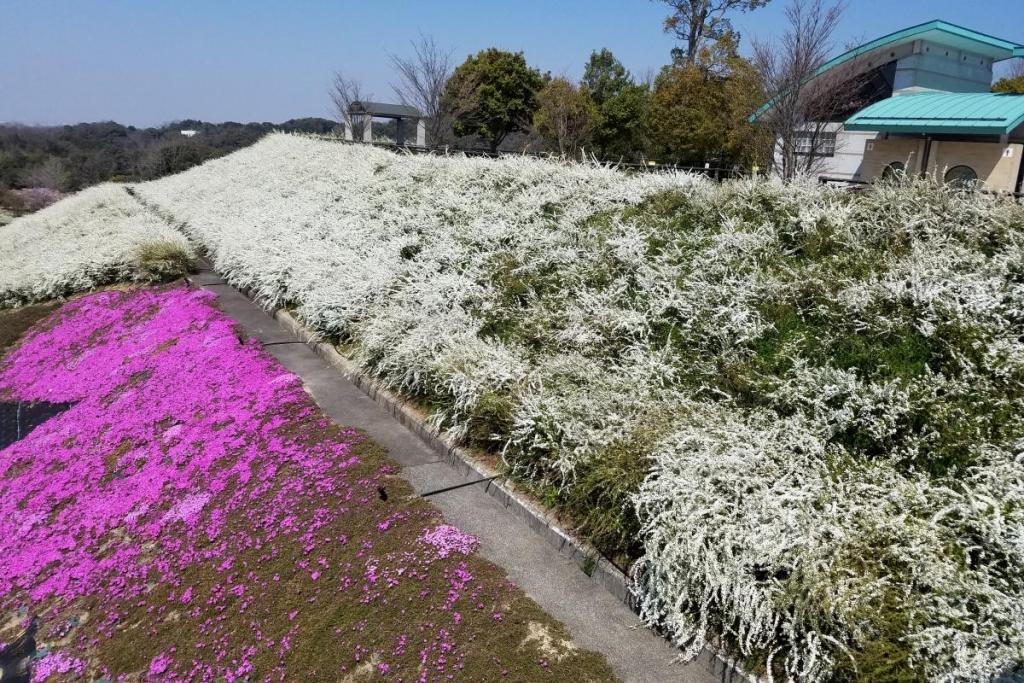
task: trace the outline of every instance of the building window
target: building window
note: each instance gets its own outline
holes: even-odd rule
[[[963,187],[969,187],[974,185],[978,179],[978,175],[974,169],[965,165],[958,165],[949,169],[944,176],[944,182]]]
[[[894,161],[886,166],[882,173],[882,180],[889,180],[898,179],[904,177],[906,170],[906,164],[900,161]]]
[[[795,153],[801,155],[813,155],[817,157],[833,157],[835,153],[836,143],[836,132],[821,131],[816,134],[812,132],[797,132],[795,139]]]

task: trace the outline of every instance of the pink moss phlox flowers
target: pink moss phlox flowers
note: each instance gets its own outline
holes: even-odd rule
[[[86,666],[84,661],[61,652],[50,652],[35,661],[32,666],[32,679],[33,683],[46,680],[55,675],[74,674],[76,678],[84,676]]]
[[[25,337],[0,368],[0,395],[26,401],[73,402],[73,407],[39,426],[26,437],[0,451],[0,618],[19,609],[72,608],[80,598],[98,598],[90,626],[103,637],[113,638],[133,605],[158,618],[176,609],[195,620],[193,636],[213,661],[185,660],[172,646],[143,666],[148,680],[241,680],[253,677],[255,657],[269,655],[282,664],[300,633],[299,609],[276,615],[290,627],[277,641],[260,635],[269,624],[254,621],[252,630],[227,631],[218,619],[199,618],[203,606],[249,614],[254,602],[280,580],[248,572],[239,554],[254,547],[272,558],[283,540],[304,551],[294,564],[311,586],[354,593],[362,604],[378,603],[377,618],[389,620],[389,593],[404,581],[423,582],[436,562],[441,590],[422,589],[421,596],[444,615],[445,629],[433,622],[422,625],[423,640],[416,646],[424,663],[420,679],[448,680],[464,658],[457,639],[462,618],[459,602],[478,603],[484,589],[462,561],[445,558],[472,554],[479,540],[425,513],[391,510],[373,521],[373,534],[391,534],[423,513],[431,525],[418,537],[427,551],[374,554],[374,535],[351,539],[363,569],[334,567],[313,551],[327,543],[349,544],[348,535],[327,537],[317,532],[355,507],[377,502],[377,478],[349,473],[359,460],[351,448],[361,437],[351,430],[311,440],[300,437],[327,427],[298,380],[255,344],[240,342],[232,322],[213,306],[212,294],[181,288],[93,294],[66,304],[56,317]],[[56,674],[81,678],[92,671],[85,658],[97,641],[73,637],[65,652],[51,652],[35,664],[35,678]],[[405,635],[376,653],[378,676],[395,675],[397,663],[382,661],[414,647]],[[200,564],[220,581],[198,590],[185,573]],[[166,597],[156,604],[146,598],[154,585],[166,589]],[[391,466],[381,466],[376,476],[392,474]]]
[[[420,540],[435,549],[440,558],[446,558],[453,553],[468,555],[474,552],[479,544],[479,540],[475,537],[464,532],[454,526],[446,524],[442,524],[428,530],[421,535]]]

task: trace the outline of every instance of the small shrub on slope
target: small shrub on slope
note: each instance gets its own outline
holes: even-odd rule
[[[194,270],[196,266],[195,259],[186,246],[180,242],[162,241],[160,242],[147,242],[140,245],[138,249],[137,266],[140,277],[147,280],[157,282],[172,280],[183,276]]]

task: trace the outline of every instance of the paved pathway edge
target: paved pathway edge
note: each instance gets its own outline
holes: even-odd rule
[[[393,392],[306,327],[285,309],[278,309],[272,312],[273,317],[336,369],[348,380],[385,409],[436,453],[445,458],[450,465],[472,470],[482,479],[493,478],[483,485],[486,492],[497,500],[509,511],[524,521],[560,553],[570,559],[608,591],[636,613],[637,607],[630,585],[629,577],[585,542],[574,537],[560,527],[551,515],[516,493],[514,483],[480,461],[465,449],[453,443],[426,424],[408,400]],[[755,683],[758,679],[744,671],[735,661],[710,648],[705,648],[700,656],[713,660],[723,682],[747,681]]]
[[[294,338],[294,342],[274,341],[270,344],[302,343],[346,381],[382,408],[428,449],[465,478],[488,479],[471,487],[486,493],[505,510],[542,536],[543,542],[573,564],[595,584],[636,614],[636,606],[627,576],[587,544],[561,528],[554,517],[517,492],[515,483],[480,461],[464,448],[452,443],[427,425],[413,402],[389,390],[375,378],[365,372],[319,335],[307,328],[285,309],[269,310],[261,306],[247,293],[232,286],[217,275],[216,282],[202,282],[206,278],[202,275],[186,278],[190,285],[198,288],[213,287],[220,293],[227,287],[256,309],[278,323],[285,334]],[[745,672],[738,663],[709,647],[705,647],[691,662],[697,668],[668,679],[659,676],[657,680],[693,680],[692,676],[700,670],[706,672],[698,679],[723,683],[758,683],[759,679]],[[262,324],[249,320],[261,328]],[[249,325],[238,321],[244,328]]]

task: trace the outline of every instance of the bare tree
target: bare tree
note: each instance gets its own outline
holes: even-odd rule
[[[823,0],[791,0],[785,11],[788,26],[781,37],[773,42],[754,40],[754,63],[761,75],[769,100],[768,108],[758,120],[770,130],[775,139],[775,171],[787,180],[800,173],[813,173],[819,170],[826,155],[826,146],[834,144],[834,124],[840,112],[857,105],[850,100],[856,97],[863,83],[858,64],[851,62],[825,77],[816,77],[816,72],[827,60],[832,50],[833,39],[845,8],[845,2],[841,1],[827,6]]]
[[[637,83],[646,87],[649,91],[653,91],[657,76],[657,71],[652,67],[647,67],[639,76],[637,79]]]
[[[731,12],[745,12],[754,10],[767,5],[770,0],[662,0],[674,11],[664,21],[664,31],[673,34],[684,43],[684,48],[677,53],[680,60],[692,65],[705,41],[716,40],[732,30],[730,20],[727,15]]]
[[[428,145],[435,146],[449,142],[452,138],[450,118],[442,106],[442,97],[447,83],[453,71],[452,51],[440,48],[432,37],[421,34],[419,40],[411,43],[412,55],[406,58],[391,55],[391,60],[400,80],[392,84],[392,88],[403,104],[417,108],[426,116],[426,129]]]
[[[66,173],[63,162],[55,156],[49,156],[46,160],[23,175],[21,181],[24,186],[30,188],[39,187],[50,188],[56,190],[64,190],[66,183]]]
[[[357,80],[346,78],[342,72],[338,71],[334,76],[329,90],[329,94],[334,107],[334,112],[339,123],[349,126],[355,139],[359,141],[362,137],[366,119],[362,116],[353,116],[350,111],[353,102],[362,102],[372,98],[372,94],[363,92],[361,84]]]
[[[1017,59],[1014,59],[1007,72],[1005,78],[1013,79],[1018,78],[1024,78],[1024,58]]]

